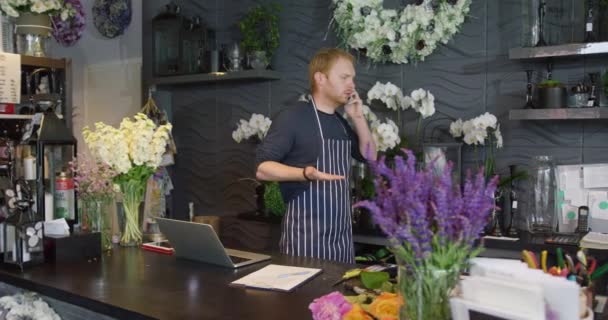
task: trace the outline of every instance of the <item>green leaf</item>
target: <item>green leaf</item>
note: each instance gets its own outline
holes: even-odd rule
[[[378,289],[382,287],[383,283],[387,282],[389,279],[389,274],[386,272],[362,272],[361,275],[361,280],[364,286],[369,289]]]

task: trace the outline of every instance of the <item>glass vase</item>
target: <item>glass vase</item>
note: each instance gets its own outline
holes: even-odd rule
[[[449,294],[456,284],[458,280],[459,272],[457,268],[453,268],[450,270],[430,268],[420,268],[414,271],[399,262],[398,273],[398,290],[406,302],[401,308],[399,319],[420,320],[434,319],[435,320],[447,320],[451,319],[451,314],[449,302]]]
[[[110,212],[110,205],[113,200],[107,199],[105,200],[88,200],[83,202],[84,210],[85,214],[83,215],[85,222],[82,223],[82,227],[84,231],[95,232],[101,232],[101,246],[103,251],[112,250],[112,240],[111,242],[113,217],[112,212]]]
[[[120,242],[120,245],[125,246],[137,246],[141,244],[142,240],[142,234],[139,216],[139,208],[143,200],[147,180],[139,181],[131,180],[119,183],[122,195],[122,202],[124,218],[124,227],[122,230],[122,234]]]

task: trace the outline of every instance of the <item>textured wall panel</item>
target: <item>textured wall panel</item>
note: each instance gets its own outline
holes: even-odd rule
[[[526,80],[525,69],[536,70],[535,83],[546,77],[545,61],[512,61],[508,59],[508,49],[521,45],[528,0],[473,0],[470,17],[461,30],[447,45],[440,48],[424,62],[414,65],[373,65],[357,54],[357,89],[364,99],[366,93],[376,81],[391,82],[400,86],[406,94],[420,87],[430,90],[436,97],[437,114],[425,122],[424,138],[450,141],[447,128],[452,118],[469,118],[488,111],[498,116],[506,147],[498,152],[497,166],[500,172],[505,172],[509,164],[528,165],[532,155],[553,155],[559,163],[608,162],[608,124],[602,121],[508,121],[508,111],[524,104]],[[281,80],[273,81],[183,85],[164,89],[172,93],[175,135],[179,150],[174,169],[175,191],[175,216],[186,217],[187,202],[194,201],[197,214],[222,215],[251,210],[254,206],[253,184],[238,179],[253,177],[256,144],[250,142],[237,144],[230,138],[236,122],[254,112],[272,116],[295,101],[301,94],[309,91],[307,68],[308,61],[319,48],[339,45],[334,32],[327,29],[331,16],[331,0],[279,0],[283,8],[280,19],[281,45],[273,58],[272,67],[281,73]],[[254,0],[202,1],[181,1],[188,14],[198,13],[217,32],[218,44],[224,44],[240,39],[237,22],[252,5],[267,2]],[[565,42],[583,38],[583,10],[581,0],[549,0],[547,12],[548,41]],[[553,77],[571,86],[583,80],[589,72],[606,70],[605,55],[581,58],[555,58]],[[151,75],[151,37],[149,24],[144,26],[144,83],[149,83]],[[414,140],[417,118],[413,111],[401,113],[402,128],[410,140]],[[483,155],[483,150],[465,146],[463,153],[465,168],[476,165]],[[144,2],[144,24],[148,23],[166,1]],[[396,120],[396,115],[373,103],[372,108],[380,114],[388,114]],[[387,7],[397,5],[403,1],[387,1]]]

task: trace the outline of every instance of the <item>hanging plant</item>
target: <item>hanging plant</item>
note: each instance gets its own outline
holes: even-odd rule
[[[64,0],[64,5],[71,8],[70,13],[66,16],[57,15],[52,17],[53,28],[52,33],[57,42],[66,47],[74,45],[82,36],[85,26],[85,14],[84,9],[80,0]]]
[[[383,8],[383,0],[333,0],[335,7],[333,18],[336,23],[336,31],[346,47],[364,52],[367,57],[374,62],[402,64],[412,61],[422,61],[436,49],[439,44],[446,44],[459,29],[463,23],[469,11],[471,0],[420,0],[413,4],[407,5],[402,10],[387,9]]]

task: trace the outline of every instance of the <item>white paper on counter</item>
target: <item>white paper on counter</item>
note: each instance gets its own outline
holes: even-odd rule
[[[590,213],[590,216],[595,219],[608,220],[608,192],[604,191],[590,191],[588,194],[588,201]]]
[[[21,56],[18,54],[0,52],[0,103],[14,103],[16,104],[20,103],[21,93]]]
[[[44,229],[45,235],[52,235],[61,236],[66,235],[64,236],[69,236],[69,227],[64,217],[60,219],[58,219],[50,221],[46,221],[44,224]]]
[[[608,164],[594,164],[592,165],[584,165],[583,170],[583,177],[584,181],[583,188],[608,188]]]

